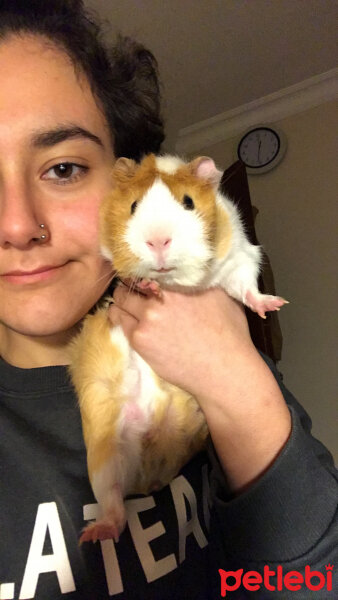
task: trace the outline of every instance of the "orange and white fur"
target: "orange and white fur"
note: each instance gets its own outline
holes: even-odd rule
[[[286,301],[281,298],[261,294],[256,287],[261,257],[260,247],[248,243],[237,209],[234,204],[217,190],[221,175],[210,158],[201,157],[187,163],[176,157],[148,155],[139,165],[130,159],[120,158],[113,167],[113,189],[102,205],[100,215],[100,238],[102,255],[109,260],[120,278],[130,280],[142,290],[147,289],[160,297],[162,289],[176,289],[186,293],[218,286],[262,316],[269,310],[278,310]],[[148,493],[169,483],[188,460],[204,447],[208,432],[204,417],[195,399],[186,392],[160,379],[149,366],[130,346],[120,326],[110,323],[105,306],[85,318],[82,330],[72,345],[70,372],[78,396],[87,451],[89,479],[102,513],[101,518],[87,526],[79,541],[111,538],[118,539],[126,524],[124,497],[132,493]]]

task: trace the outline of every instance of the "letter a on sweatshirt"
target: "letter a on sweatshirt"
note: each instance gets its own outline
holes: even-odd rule
[[[40,573],[55,572],[60,586],[61,593],[68,593],[76,590],[75,584],[70,565],[56,503],[51,502],[39,504],[27,561],[20,593],[19,599],[24,600],[34,598]],[[53,553],[46,555],[42,555],[48,527]]]

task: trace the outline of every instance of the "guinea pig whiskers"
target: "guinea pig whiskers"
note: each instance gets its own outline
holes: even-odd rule
[[[134,277],[133,278],[128,280],[128,282],[124,281],[121,282],[127,287],[127,295],[128,295],[132,294],[135,290],[137,286],[138,277]]]
[[[112,269],[110,273],[106,273],[100,277],[96,280],[96,283],[98,283],[103,279],[107,278],[109,284],[113,281],[116,276],[117,278],[117,272]]]
[[[130,288],[129,289],[131,293],[135,291],[137,287],[137,283],[138,279],[137,277],[134,277],[131,282]]]
[[[138,288],[138,282],[142,280],[144,278],[142,274],[142,270],[140,268],[138,274],[137,272],[133,279],[133,291],[138,291],[140,294],[140,290]]]

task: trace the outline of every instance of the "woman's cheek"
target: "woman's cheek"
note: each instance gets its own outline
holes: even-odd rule
[[[63,206],[60,212],[58,221],[60,228],[64,231],[70,242],[77,242],[83,245],[94,246],[96,250],[99,245],[99,208],[100,202],[96,197],[80,201],[70,206]]]

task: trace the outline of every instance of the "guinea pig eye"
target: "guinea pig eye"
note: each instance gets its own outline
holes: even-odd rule
[[[134,201],[131,206],[130,212],[132,213],[130,214],[134,214],[135,211],[137,206],[137,201]]]
[[[183,205],[186,210],[193,210],[195,205],[192,199],[192,198],[187,195],[184,195],[183,200]]]

